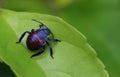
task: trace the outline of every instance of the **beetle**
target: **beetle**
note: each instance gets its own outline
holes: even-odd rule
[[[37,20],[33,19],[32,20],[39,23],[40,25],[39,24],[39,29],[36,30],[32,29],[30,33],[30,31],[25,31],[21,36],[18,41],[18,42],[15,43],[20,43],[25,35],[26,34],[28,33],[29,34],[26,40],[26,44],[28,49],[32,51],[39,50],[40,48],[40,51],[32,55],[31,58],[42,54],[45,50],[45,46],[48,45],[50,53],[51,58],[55,59],[54,58],[53,55],[53,51],[52,47],[49,42],[55,42],[53,43],[60,42],[60,40],[54,38],[54,36],[50,29],[44,24],[41,22]]]

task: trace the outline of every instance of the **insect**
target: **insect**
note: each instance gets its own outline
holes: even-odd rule
[[[45,51],[45,47],[47,44],[50,52],[50,56],[54,59],[53,55],[53,51],[52,47],[49,42],[55,42],[53,43],[60,42],[60,40],[54,38],[54,36],[50,29],[45,25],[41,22],[37,20],[33,19],[32,20],[41,24],[39,26],[40,28],[36,30],[32,29],[30,33],[30,31],[25,31],[21,36],[19,39],[19,41],[15,43],[20,43],[25,35],[26,34],[28,33],[29,34],[26,40],[26,44],[28,49],[32,51],[39,50],[40,48],[40,51],[32,55],[31,58],[35,56],[37,56],[41,54]]]

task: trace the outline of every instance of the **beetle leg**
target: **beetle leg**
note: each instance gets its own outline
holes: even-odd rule
[[[52,59],[54,59],[53,54],[52,46],[46,41],[46,43],[48,46],[50,51],[50,55]]]
[[[62,41],[54,38],[54,34],[50,31],[51,32],[51,36],[52,36],[50,39],[50,41],[55,42],[60,42]]]
[[[42,54],[44,52],[45,48],[45,46],[43,46],[43,50],[37,53],[32,55],[31,58]]]
[[[50,41],[55,42],[60,42],[62,41],[54,38],[54,35],[50,30],[52,38],[51,37]]]
[[[15,43],[20,43],[25,35],[27,33],[31,34],[29,33],[31,32],[27,31],[23,33],[19,39],[19,41]]]
[[[36,30],[32,29],[31,32],[34,32]]]
[[[52,32],[51,31],[52,39],[54,39],[54,36]]]
[[[56,43],[57,42],[61,42],[61,40],[55,39],[49,39],[49,41]]]

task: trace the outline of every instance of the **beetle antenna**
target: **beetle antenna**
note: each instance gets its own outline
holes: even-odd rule
[[[49,28],[41,22],[35,19],[32,19],[32,20],[41,24],[40,26],[46,26],[44,27]]]
[[[43,24],[43,23],[35,19],[32,19],[32,20],[41,24]]]

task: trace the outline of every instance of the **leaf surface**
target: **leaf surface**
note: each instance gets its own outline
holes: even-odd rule
[[[18,77],[39,77],[37,76],[46,77],[109,77],[107,72],[106,71],[104,66],[102,63],[97,57],[95,50],[87,43],[86,39],[82,34],[69,24],[62,20],[62,19],[55,16],[53,16],[42,14],[33,13],[21,12],[16,12],[8,10],[5,10],[1,9],[0,12],[0,24],[1,26],[0,31],[0,35],[2,35],[2,37],[0,39],[0,56],[3,61],[10,66],[15,73]],[[30,58],[31,55],[35,53],[36,52],[31,52],[26,48],[26,44],[25,43],[27,35],[26,35],[21,44],[17,44],[14,42],[18,41],[19,38],[23,32],[27,31],[31,31],[31,29],[38,29],[40,24],[31,20],[34,19],[38,20],[42,22],[50,28],[56,38],[61,40],[61,42],[59,43],[51,43],[53,49],[54,55],[53,55],[55,59],[52,59],[49,54],[49,49],[50,48],[46,47],[45,53],[39,56],[34,58]]]

